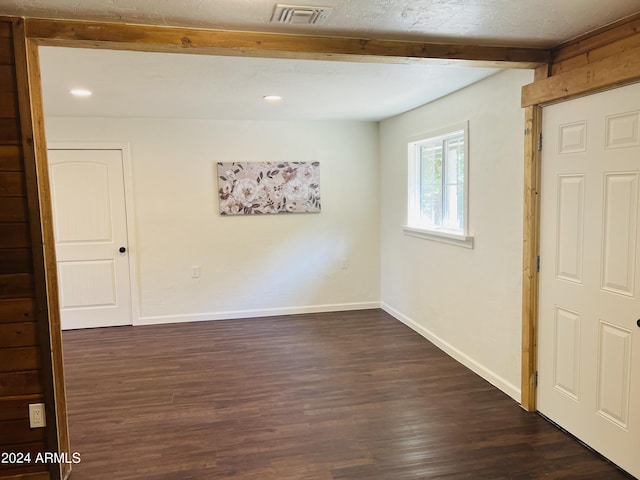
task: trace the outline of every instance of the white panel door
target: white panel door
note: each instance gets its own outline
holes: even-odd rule
[[[543,137],[541,203],[541,253],[538,349],[538,410],[636,477],[640,477],[640,280],[640,235],[638,230],[640,199],[640,84],[622,88],[545,108],[543,115]]]
[[[48,150],[52,198],[54,231],[56,246],[62,329],[70,329],[125,325],[132,325],[130,284],[122,150],[61,149]]]

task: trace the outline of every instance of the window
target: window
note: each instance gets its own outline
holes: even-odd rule
[[[404,229],[406,234],[472,247],[472,238],[467,235],[467,195],[468,185],[467,176],[468,172],[467,163],[467,126],[463,125],[445,130],[408,143],[409,171],[408,223]]]

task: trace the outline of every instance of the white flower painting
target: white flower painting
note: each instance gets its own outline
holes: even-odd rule
[[[219,202],[219,211],[221,215],[236,215],[282,213],[302,213],[319,212],[321,208],[319,162],[241,162],[225,163],[219,162],[217,166]]]

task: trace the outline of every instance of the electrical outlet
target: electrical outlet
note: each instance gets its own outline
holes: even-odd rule
[[[45,411],[45,406],[42,402],[37,404],[29,404],[29,408],[30,428],[41,428],[46,426]]]

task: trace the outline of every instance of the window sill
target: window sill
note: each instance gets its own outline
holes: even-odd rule
[[[444,231],[430,230],[407,226],[406,225],[402,227],[405,235],[457,246],[465,248],[473,249],[474,237],[472,236],[461,235]]]

